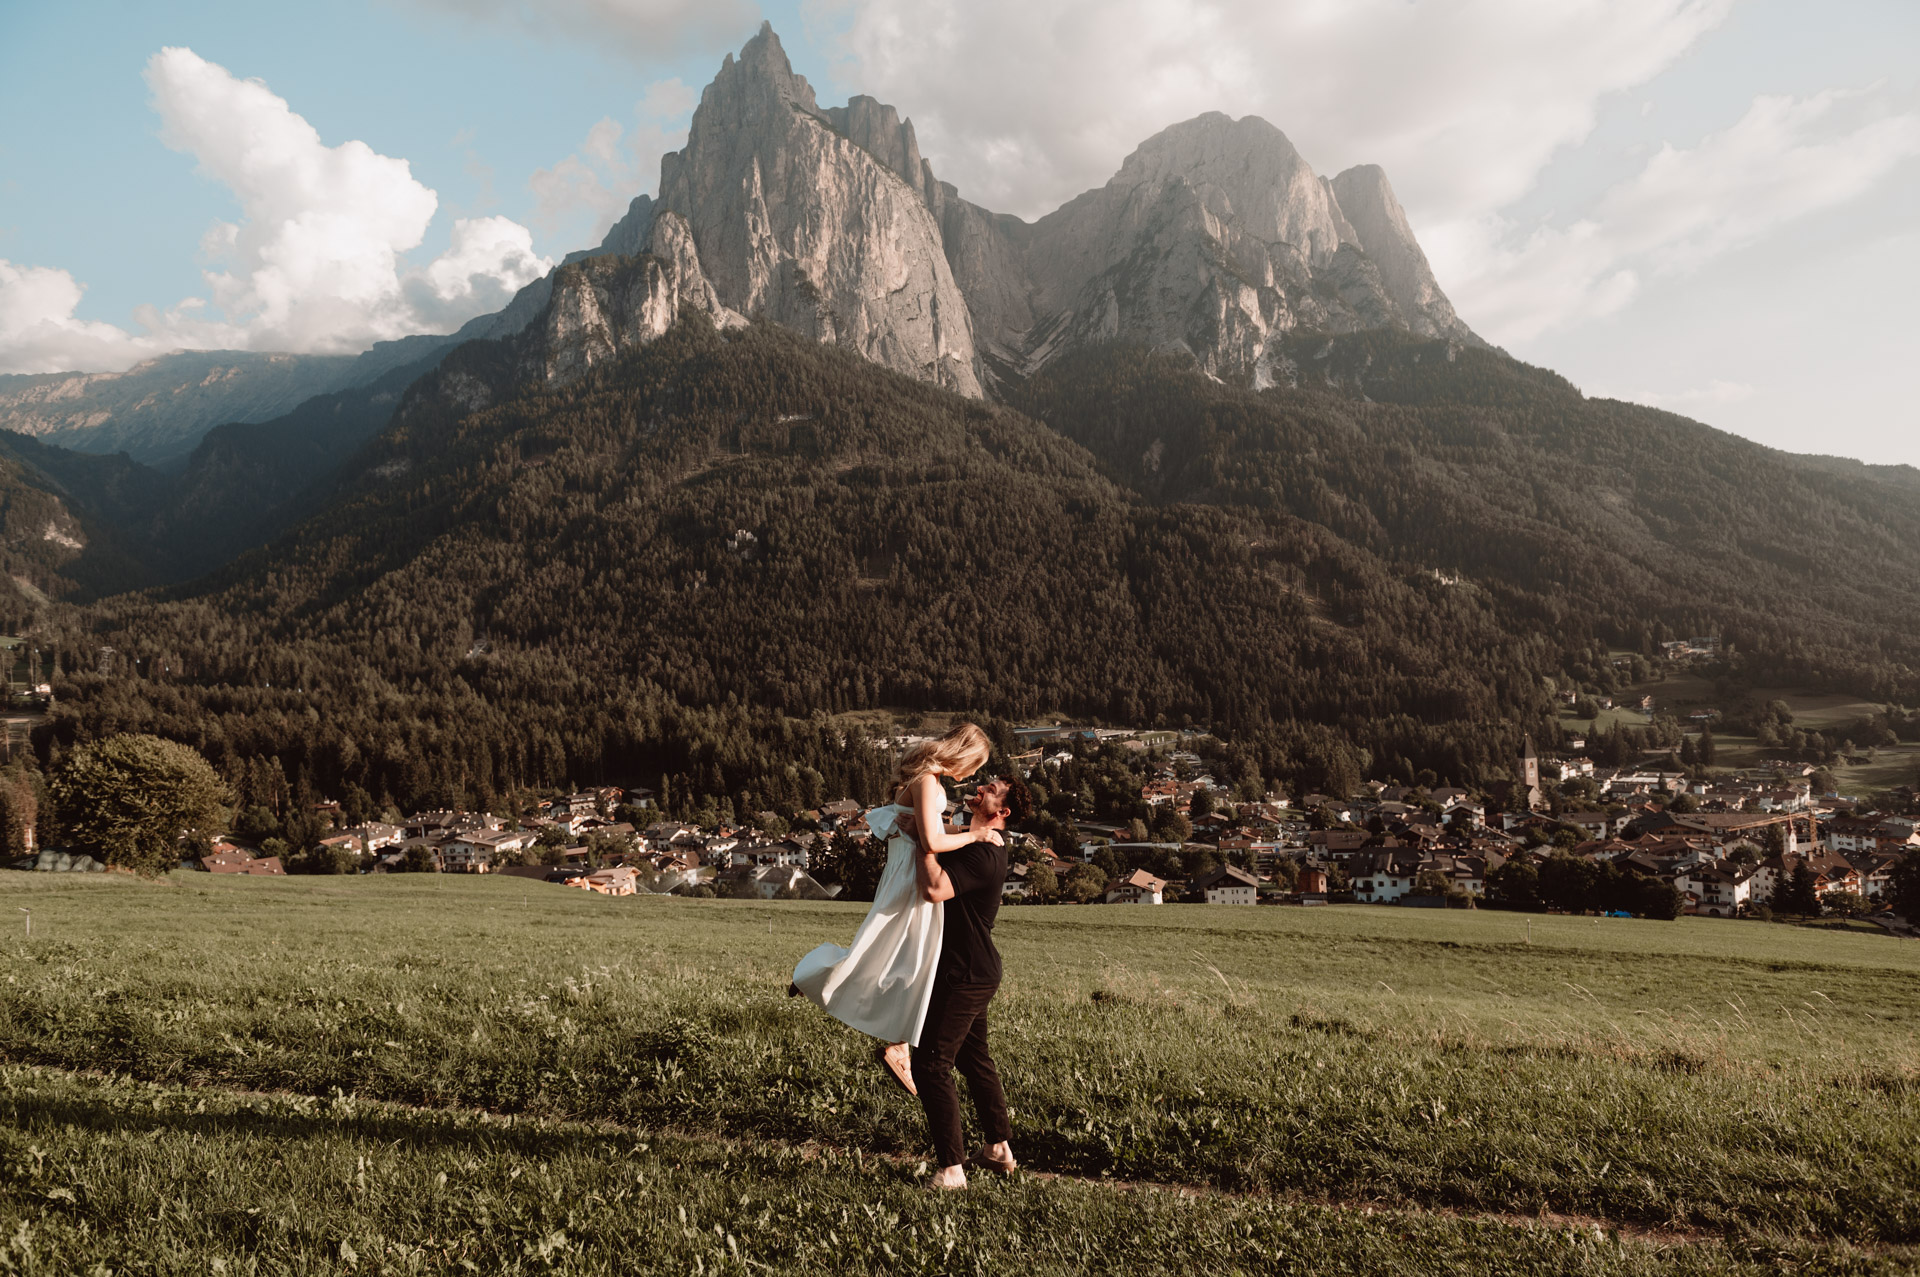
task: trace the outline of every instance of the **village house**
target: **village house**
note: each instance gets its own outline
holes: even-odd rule
[[[795,866],[805,868],[809,861],[808,850],[793,838],[774,841],[762,840],[737,842],[728,850],[731,866],[751,868]]]
[[[496,868],[502,861],[516,859],[519,853],[536,844],[537,837],[533,832],[525,830],[462,834],[449,839],[439,845],[440,866],[443,872],[487,873]]]
[[[242,874],[256,876],[270,876],[283,875],[285,870],[279,857],[256,857],[246,850],[230,844],[220,844],[211,853],[202,857],[199,863],[203,871],[219,874]]]
[[[1864,895],[1861,875],[1847,859],[1838,853],[1823,849],[1815,849],[1811,854],[1799,855],[1791,853],[1773,856],[1761,862],[1755,871],[1752,892],[1755,902],[1768,902],[1788,880],[1803,861],[1815,876],[1815,893],[1823,896],[1840,890]]]
[[[1129,875],[1111,884],[1106,892],[1105,901],[1109,904],[1145,904],[1158,905],[1163,903],[1166,881],[1154,876],[1143,869],[1136,869]]]
[[[1350,858],[1367,845],[1371,835],[1365,830],[1346,829],[1342,830],[1313,831],[1308,834],[1308,847],[1310,851],[1317,850],[1336,862]]]
[[[818,822],[821,828],[829,831],[837,829],[857,819],[862,813],[861,805],[849,798],[823,804],[819,811]]]
[[[1031,867],[1027,863],[1011,866],[1002,886],[1003,900],[1024,900],[1031,894]]]
[[[754,869],[748,877],[755,891],[763,899],[772,899],[785,893],[802,899],[815,900],[833,899],[838,890],[826,888],[798,865],[779,865],[771,864]]]
[[[378,852],[399,842],[405,836],[400,826],[379,822],[371,822],[346,829],[344,833],[357,839],[358,850],[369,854]]]
[[[1863,853],[1850,858],[1860,877],[1859,894],[1869,900],[1880,900],[1889,890],[1893,872],[1904,859],[1903,854],[1887,853]]]
[[[630,896],[638,893],[638,876],[634,869],[627,867],[614,867],[597,870],[587,874],[566,879],[565,885],[585,889],[598,894],[613,896]]]
[[[1688,912],[1703,916],[1734,917],[1754,903],[1753,887],[1757,877],[1757,866],[1723,860],[1686,867],[1674,876],[1674,885],[1688,898]]]
[[[661,821],[648,826],[641,834],[649,849],[663,850],[683,840],[696,840],[704,838],[704,831],[697,825],[675,821]]]
[[[1253,876],[1235,866],[1218,866],[1190,882],[1190,890],[1199,893],[1208,905],[1257,905],[1259,881]]]
[[[571,817],[596,816],[606,801],[601,794],[591,791],[583,791],[553,800],[544,807],[549,818],[559,822]]]
[[[1411,892],[1419,867],[1419,856],[1406,851],[1390,849],[1360,853],[1353,858],[1348,866],[1356,899],[1366,903],[1390,903]]]

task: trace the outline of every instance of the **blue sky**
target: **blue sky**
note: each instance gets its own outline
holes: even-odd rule
[[[659,151],[677,144],[696,93],[765,16],[827,102],[868,91],[912,116],[937,171],[988,206],[1032,217],[1106,178],[1135,143],[1206,108],[1270,118],[1324,174],[1364,161],[1384,164],[1446,289],[1469,324],[1523,358],[1558,369],[1588,391],[1649,401],[1777,446],[1920,464],[1920,425],[1905,375],[1920,334],[1912,300],[1920,271],[1920,5],[1893,0],[1347,0],[1339,6],[1271,0],[551,0],[345,0],[332,6],[0,0],[0,371],[121,365],[167,343],[342,350],[403,331],[449,328],[598,233],[629,197],[655,184]],[[333,242],[347,243],[345,266],[316,259]]]

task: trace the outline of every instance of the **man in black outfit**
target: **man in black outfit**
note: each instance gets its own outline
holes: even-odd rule
[[[976,842],[954,852],[921,855],[920,876],[925,899],[945,902],[941,955],[919,1043],[912,1051],[911,1069],[918,1095],[926,1111],[940,1167],[931,1182],[935,1188],[966,1188],[964,1131],[953,1073],[956,1066],[967,1080],[985,1143],[975,1155],[976,1164],[1006,1174],[1017,1166],[1008,1143],[1011,1132],[1004,1094],[987,1042],[987,1008],[1000,983],[1003,969],[991,936],[1009,866],[1004,843]],[[969,801],[973,828],[1004,829],[1009,817],[1023,822],[1033,816],[1032,796],[1018,777],[984,782]]]

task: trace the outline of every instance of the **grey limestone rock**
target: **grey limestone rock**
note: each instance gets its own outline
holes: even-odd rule
[[[834,114],[819,109],[806,79],[794,74],[771,26],[764,26],[735,59],[728,57],[694,113],[686,149],[663,159],[658,208],[685,218],[701,268],[724,306],[742,315],[763,317],[848,347],[877,362],[968,395],[980,395],[970,315],[954,279],[921,180],[926,172],[909,126],[872,99],[858,99],[838,111],[841,133]]]
[[[1479,339],[1461,322],[1436,280],[1382,169],[1374,164],[1348,168],[1332,180],[1330,188],[1352,226],[1359,245],[1374,264],[1405,325],[1419,335],[1453,337],[1479,344]]]
[[[549,385],[566,384],[626,349],[649,342],[666,332],[686,305],[705,311],[722,327],[739,327],[747,321],[721,302],[712,284],[702,272],[687,224],[679,215],[667,211],[652,219],[646,251],[636,256],[597,255],[561,268],[554,274],[551,301],[544,313],[537,352],[539,378]]]

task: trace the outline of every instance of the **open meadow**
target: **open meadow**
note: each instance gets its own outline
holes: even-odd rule
[[[1689,671],[1673,671],[1663,677],[1632,686],[1616,695],[1622,706],[1602,711],[1596,719],[1585,719],[1563,711],[1559,720],[1570,733],[1590,734],[1598,728],[1644,728],[1650,720],[1636,705],[1641,694],[1654,695],[1659,712],[1684,719],[1695,710],[1728,708],[1711,680]],[[1859,796],[1915,783],[1920,774],[1920,743],[1905,742],[1868,749],[1834,763],[1830,768],[1840,792]],[[1886,707],[1854,697],[1783,687],[1761,687],[1746,694],[1749,699],[1762,703],[1778,700],[1786,704],[1794,715],[1794,726],[1811,731],[1829,731],[1881,715]],[[1731,769],[1753,767],[1782,753],[1777,747],[1763,747],[1752,734],[1741,734],[1715,726],[1716,767]]]
[[[278,880],[179,874],[155,884],[113,875],[0,876],[0,954],[0,1271],[39,1272],[1033,1272],[1910,1272],[1920,1248],[1920,944],[1884,937],[1701,919],[1665,922],[1372,908],[1008,908],[998,932],[1009,970],[993,1027],[1026,1173],[950,1198],[922,1190],[925,1122],[870,1059],[869,1043],[783,991],[792,961],[818,941],[849,936],[863,905],[604,898],[522,879],[425,875]]]

